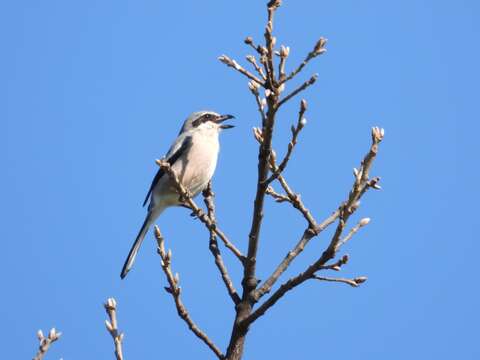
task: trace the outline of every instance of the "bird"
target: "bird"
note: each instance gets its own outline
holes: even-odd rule
[[[227,120],[234,119],[233,115],[221,115],[212,111],[198,111],[190,114],[184,123],[177,137],[164,158],[168,162],[180,181],[192,197],[196,196],[207,187],[215,171],[219,152],[219,135],[222,130],[233,128],[234,125],[223,123]],[[183,204],[171,178],[160,168],[153,179],[144,201],[143,207],[149,202],[147,214],[138,234],[130,250],[121,272],[121,277],[123,280],[132,267],[139,249],[150,227],[166,208],[174,206],[182,206]]]

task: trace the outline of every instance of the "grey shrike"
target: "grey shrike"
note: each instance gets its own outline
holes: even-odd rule
[[[170,165],[191,195],[195,196],[206,188],[215,170],[219,151],[219,134],[222,129],[230,129],[233,125],[222,124],[226,120],[235,118],[231,115],[220,115],[211,111],[193,112],[185,121],[178,136],[164,158]],[[150,200],[148,207],[148,213],[124,264],[121,274],[122,279],[127,275],[133,264],[138,251],[149,228],[152,224],[166,208],[171,206],[182,205],[174,184],[168,175],[164,174],[163,170],[159,169],[152,182],[145,199],[143,206]]]

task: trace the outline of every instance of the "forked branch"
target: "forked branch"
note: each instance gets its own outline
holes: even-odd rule
[[[42,330],[38,330],[37,333],[37,337],[39,341],[39,346],[37,354],[34,356],[33,360],[42,360],[52,344],[59,339],[62,334],[61,332],[57,332],[55,328],[52,328],[49,332],[47,336],[44,336]]]
[[[310,61],[318,56],[323,54],[327,51],[325,47],[328,40],[324,38],[320,38],[315,45],[313,50],[309,53],[299,66],[286,77],[282,82],[283,83],[284,83],[294,78]]]
[[[265,83],[257,77],[244,68],[234,60],[230,58],[226,55],[222,55],[217,59],[226,65],[233,68],[251,80],[255,82],[259,85],[263,87],[265,86]]]
[[[218,359],[224,359],[224,356],[220,350],[207,335],[207,334],[200,329],[193,321],[190,316],[181,299],[181,288],[179,285],[180,278],[178,273],[174,275],[171,268],[171,262],[172,254],[171,250],[166,251],[163,237],[158,226],[155,226],[154,230],[157,243],[157,251],[161,258],[161,265],[170,286],[164,288],[172,296],[174,300],[178,315],[186,323],[190,330],[214,352]]]
[[[158,165],[167,173],[169,177],[173,180],[179,194],[180,199],[184,202],[186,206],[190,208],[195,216],[206,226],[209,231],[214,231],[222,241],[227,248],[243,263],[245,259],[244,255],[236,248],[234,244],[230,242],[226,235],[221,231],[215,223],[210,220],[210,219],[201,208],[198,207],[187,190],[180,181],[177,175],[173,170],[168,162],[162,159],[163,160],[156,160],[157,165]]]
[[[375,178],[369,179],[369,171],[378,152],[378,146],[383,139],[384,135],[384,130],[374,126],[372,129],[372,144],[369,151],[364,158],[359,169],[355,171],[355,180],[347,200],[338,208],[338,223],[334,234],[328,246],[319,259],[309,266],[305,271],[290,279],[282,285],[244,321],[248,324],[250,324],[261,316],[289,291],[307,280],[317,278],[316,272],[324,269],[328,261],[334,258],[341,245],[350,239],[359,228],[368,224],[369,220],[364,219],[345,237],[343,243],[341,238],[349,217],[359,208],[359,200],[369,188],[378,188],[378,184],[379,178]],[[265,283],[255,294],[257,299],[269,291],[279,277],[288,267],[291,262],[298,254],[295,250],[302,250],[305,245],[305,233],[304,235],[293,251],[289,253],[269,279]],[[366,280],[363,276],[362,281],[358,282],[357,285]],[[329,279],[325,281],[333,281],[335,280]]]
[[[233,282],[229,275],[228,271],[224,263],[220,250],[218,246],[217,237],[215,232],[212,228],[210,231],[210,237],[209,248],[215,260],[215,263],[221,275],[223,281],[228,292],[234,303],[234,304],[238,304],[240,302],[240,298],[233,284]],[[203,191],[204,201],[208,211],[208,216],[211,222],[216,226],[215,209],[214,198],[214,194],[211,187],[211,183],[209,183],[206,189]]]

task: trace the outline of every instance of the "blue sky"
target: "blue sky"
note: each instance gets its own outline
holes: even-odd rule
[[[256,148],[250,129],[259,123],[255,106],[243,78],[215,60],[224,52],[240,61],[251,51],[241,43],[248,34],[260,40],[265,18],[264,1],[237,2],[97,1],[70,2],[47,0],[0,2],[0,61],[1,182],[2,293],[0,306],[2,357],[12,359],[32,357],[36,347],[35,330],[55,326],[65,334],[49,353],[48,359],[113,358],[111,340],[104,328],[102,302],[111,295],[117,298],[126,359],[177,358],[209,359],[213,357],[177,317],[171,298],[163,291],[165,281],[151,236],[147,239],[134,268],[124,282],[117,275],[144,216],[141,203],[156,168],[153,160],[163,155],[188,113],[205,108],[236,115],[237,128],[222,135],[222,151],[214,181],[219,223],[242,250],[246,247],[256,175]],[[310,282],[289,295],[252,327],[245,350],[246,358],[429,359],[478,359],[478,251],[478,155],[479,3],[473,0],[337,1],[284,1],[275,25],[279,43],[291,46],[290,66],[301,60],[321,35],[329,39],[328,52],[302,74],[319,73],[318,84],[303,94],[309,100],[308,124],[285,176],[319,220],[327,215],[344,199],[352,182],[351,172],[369,147],[369,127],[376,125],[386,128],[386,138],[372,173],[382,177],[383,192],[368,193],[356,218],[368,216],[373,220],[344,250],[352,257],[344,276],[367,275],[369,281],[357,290],[340,284]],[[172,251],[174,270],[180,272],[184,298],[193,318],[223,349],[227,343],[234,312],[210,256],[206,230],[183,209],[169,209],[158,222]],[[258,277],[264,280],[302,233],[303,221],[288,205],[268,203],[259,254]],[[293,103],[280,115],[274,143],[279,152],[284,149],[298,107]],[[328,238],[316,238],[283,278],[294,275],[319,255]],[[241,274],[232,257],[225,255],[238,288]]]

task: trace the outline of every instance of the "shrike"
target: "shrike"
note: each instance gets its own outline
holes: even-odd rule
[[[227,120],[235,117],[231,115],[220,115],[211,111],[193,112],[185,121],[178,136],[165,156],[165,160],[169,163],[181,182],[193,197],[206,188],[214,173],[217,162],[219,150],[219,134],[222,129],[228,129],[234,126],[222,123]],[[160,168],[152,181],[143,205],[144,207],[149,200],[148,213],[124,264],[121,274],[122,279],[127,275],[133,264],[138,251],[149,228],[152,224],[167,207],[181,205],[180,198],[173,182]]]

